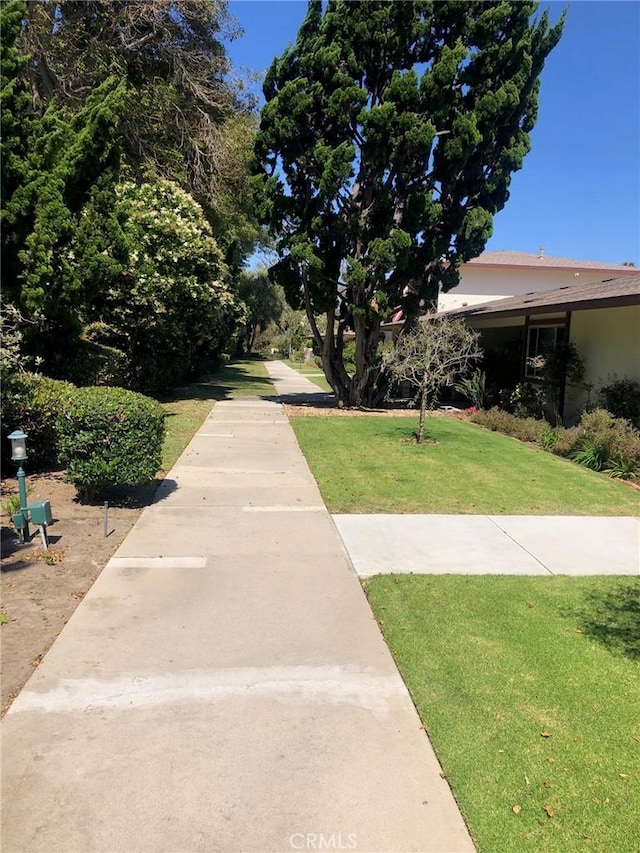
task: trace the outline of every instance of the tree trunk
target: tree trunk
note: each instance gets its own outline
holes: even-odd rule
[[[373,318],[365,316],[354,316],[354,329],[356,337],[356,348],[355,357],[356,371],[351,381],[349,400],[350,405],[356,407],[372,407],[378,404],[385,393],[380,393],[377,383],[378,371],[375,364],[379,341],[380,329],[380,321],[377,316]]]
[[[378,405],[382,401],[386,389],[378,383],[379,371],[375,364],[380,334],[380,319],[375,313],[367,311],[353,317],[356,340],[356,371],[353,377],[348,376],[342,357],[344,324],[347,320],[337,318],[335,302],[327,312],[327,330],[324,337],[319,332],[312,306],[307,273],[303,266],[301,273],[306,313],[310,323],[316,345],[320,349],[325,377],[333,390],[340,407],[357,407],[368,408]],[[337,285],[335,295],[337,303]]]
[[[258,326],[253,324],[248,324],[247,329],[247,353],[250,354],[253,352],[253,348],[257,337]]]
[[[426,388],[424,386],[421,388],[420,409],[419,423],[417,437],[417,443],[422,444],[424,440],[424,431],[426,410],[427,396]]]

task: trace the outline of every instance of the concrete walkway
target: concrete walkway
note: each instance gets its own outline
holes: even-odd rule
[[[418,717],[373,618],[343,546],[280,405],[275,401],[239,399],[217,404],[112,560],[108,564],[2,722],[3,758],[3,852],[8,853],[171,853],[335,849],[365,851],[473,851],[473,846]],[[309,391],[281,365],[272,367],[286,395]]]
[[[383,573],[448,574],[570,575],[640,575],[640,519],[629,517],[499,516],[465,515],[381,515],[337,515],[333,516],[357,573],[363,577]]]
[[[362,577],[385,573],[445,574],[580,575],[640,575],[640,519],[636,517],[433,515],[352,514],[332,516],[357,573]],[[299,394],[311,401],[314,385],[295,371],[280,363],[273,363],[268,367],[280,393],[293,396]]]

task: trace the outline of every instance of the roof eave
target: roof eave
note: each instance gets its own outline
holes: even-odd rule
[[[640,305],[640,294],[627,294],[618,296],[607,297],[599,299],[595,298],[588,300],[578,300],[540,305],[527,305],[516,308],[492,310],[491,308],[479,311],[471,309],[460,311],[447,312],[450,316],[482,318],[486,317],[505,318],[529,315],[550,314],[581,310],[591,310],[601,308],[625,307],[635,305]]]

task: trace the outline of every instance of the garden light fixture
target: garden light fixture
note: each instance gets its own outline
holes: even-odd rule
[[[14,430],[8,437],[11,442],[12,448],[12,460],[16,462],[22,462],[27,460],[26,443],[27,435],[20,430]]]
[[[27,460],[26,443],[27,435],[20,430],[15,430],[8,437],[11,442],[12,455],[11,459],[19,464],[17,475],[20,505],[20,510],[13,517],[13,521],[19,533],[22,542],[27,542],[30,538],[27,498],[26,481],[26,475],[23,468],[22,463]]]
[[[18,532],[23,543],[30,541],[29,521],[39,526],[40,533],[44,549],[48,550],[47,525],[52,523],[51,505],[49,501],[41,501],[30,506],[27,503],[26,475],[22,463],[28,459],[26,444],[27,435],[20,430],[16,430],[7,437],[11,440],[12,460],[18,464],[17,478],[19,495],[20,509],[12,515],[12,520]]]

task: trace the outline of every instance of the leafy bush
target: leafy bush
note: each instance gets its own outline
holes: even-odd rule
[[[497,431],[525,442],[532,442],[556,455],[569,458],[596,471],[602,471],[623,479],[632,479],[640,473],[640,433],[626,420],[614,417],[611,413],[601,409],[584,414],[579,426],[570,428],[553,427],[544,421],[532,418],[522,418],[495,407],[487,411],[479,411],[468,416],[471,421],[493,431]]]
[[[609,384],[600,388],[599,395],[600,405],[616,417],[630,420],[635,427],[640,428],[640,382],[624,378],[612,380]]]
[[[575,450],[570,454],[570,458],[574,461],[594,471],[602,471],[608,461],[609,455],[608,449],[605,442],[600,439],[583,439]]]
[[[543,378],[553,383],[562,383],[577,384],[583,380],[585,369],[584,363],[575,344],[569,341],[558,343],[551,352],[544,356],[544,362],[541,372]]]
[[[510,406],[516,416],[523,417],[543,418],[545,400],[545,395],[542,387],[535,386],[530,383],[519,383],[511,394],[510,401]]]
[[[103,274],[91,311],[93,340],[124,352],[131,366],[128,387],[153,393],[178,383],[196,372],[202,359],[216,359],[232,346],[234,334],[246,317],[246,309],[227,284],[228,272],[224,257],[201,207],[179,185],[166,180],[158,179],[141,185],[126,181],[117,186],[115,214],[120,226],[117,235],[105,235],[105,248],[92,244],[82,257],[87,265],[106,256],[114,262],[101,270]],[[74,246],[72,250],[80,258],[80,247]],[[84,213],[85,219],[93,214],[88,207]]]
[[[106,385],[124,387],[129,386],[129,362],[124,352],[116,348],[87,339],[80,339],[75,347],[73,355],[65,364],[65,373],[71,382],[79,386]]]
[[[495,407],[485,411],[478,411],[470,416],[471,420],[493,431],[497,431],[503,434],[511,436],[525,442],[537,442],[541,431],[548,426],[545,422],[532,418],[523,418]]]
[[[593,439],[607,435],[614,431],[628,432],[629,424],[622,419],[616,417],[609,411],[602,409],[596,409],[591,412],[586,412],[582,415],[580,426],[586,439]]]
[[[558,428],[546,423],[542,423],[539,428],[537,435],[537,441],[544,450],[552,450],[554,446],[558,443],[559,437],[559,433]]]
[[[580,425],[582,436],[573,458],[594,470],[602,470],[628,480],[640,473],[640,432],[627,420],[615,417],[607,410],[598,409],[583,415]]]
[[[540,437],[541,431],[547,429],[544,422],[531,417],[525,418],[516,418],[516,428],[513,434],[520,441],[531,443],[540,443]]]
[[[58,419],[67,407],[77,389],[70,383],[30,373],[19,373],[12,376],[7,380],[3,389],[1,409],[3,427],[7,433],[19,428],[23,430],[28,436],[27,446],[29,471],[34,471],[55,465],[58,461]],[[3,435],[2,448],[2,457],[4,465],[10,462],[10,444]]]
[[[88,387],[77,390],[59,422],[59,444],[61,461],[67,465],[67,479],[76,486],[82,500],[91,499],[109,486],[131,486],[151,481],[161,466],[161,454],[164,435],[164,412],[158,403],[140,394],[122,389],[105,387]]]
[[[344,345],[343,354],[343,362],[348,374],[353,375],[356,369],[355,360],[355,356],[356,346],[355,341],[349,341]]]
[[[503,409],[498,407],[492,407],[491,409],[478,411],[469,417],[472,421],[492,431],[496,431],[509,435],[511,434],[511,425],[515,416]]]
[[[556,455],[567,458],[569,457],[576,447],[581,437],[581,431],[579,427],[571,427],[569,428],[555,427],[556,439],[550,447],[546,448]]]

